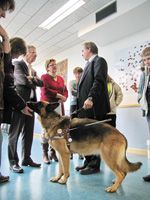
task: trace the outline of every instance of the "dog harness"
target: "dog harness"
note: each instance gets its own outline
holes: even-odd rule
[[[69,126],[70,128],[70,122],[68,125],[68,128],[64,129],[57,129],[57,130],[53,136],[48,138],[51,140],[64,139],[65,139],[68,145],[71,141],[72,143],[72,139],[70,135],[70,131]],[[52,122],[48,123],[48,125],[44,128],[46,133],[49,132],[51,132],[55,127],[55,125],[56,127],[58,123],[59,124],[65,119],[61,119],[61,118],[57,116]]]
[[[72,139],[70,135],[70,129],[58,129],[55,135],[53,136],[55,137],[51,137],[50,140],[63,139],[65,139],[68,145],[69,144],[72,142]]]
[[[54,136],[49,138],[50,140],[65,139],[67,143],[68,146],[72,141],[72,139],[70,135],[70,131],[72,131],[81,128],[79,127],[74,127],[76,128],[73,128],[69,129],[71,128],[63,129],[57,129],[57,130]],[[87,124],[85,124],[85,127],[95,125],[97,124],[107,122],[112,120],[110,119],[105,119],[107,120],[98,121],[93,123]]]

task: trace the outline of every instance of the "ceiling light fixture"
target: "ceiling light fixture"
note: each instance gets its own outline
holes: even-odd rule
[[[66,4],[59,9],[52,15],[47,19],[40,25],[39,26],[39,27],[44,29],[47,30],[48,30],[58,23],[66,17],[72,13],[80,7],[86,3],[82,0],[69,0]]]

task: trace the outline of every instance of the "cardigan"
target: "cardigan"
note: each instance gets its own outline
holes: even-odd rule
[[[42,81],[43,79],[44,85],[44,86],[40,88],[41,92],[41,96],[40,100],[42,101],[46,101],[50,103],[58,102],[59,100],[59,98],[56,98],[57,93],[58,93],[66,97],[67,99],[68,95],[68,91],[66,86],[64,82],[64,79],[60,76],[57,75],[57,81],[55,81],[48,73],[41,76]],[[62,112],[64,116],[64,104],[62,104]]]
[[[77,105],[77,84],[75,80],[71,80],[69,83],[70,97],[70,106],[73,105]]]

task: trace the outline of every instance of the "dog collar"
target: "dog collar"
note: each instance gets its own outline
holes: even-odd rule
[[[53,124],[54,126],[54,123],[58,121],[60,118],[61,117],[55,117],[55,118],[52,122],[48,123],[46,127],[44,128],[46,129],[50,128]]]

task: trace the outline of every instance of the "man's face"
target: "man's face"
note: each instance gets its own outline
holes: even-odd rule
[[[36,49],[37,48],[31,48],[30,48],[28,53],[27,51],[27,53],[25,57],[26,57],[26,61],[30,64],[34,62],[35,61],[37,56]]]
[[[83,46],[82,44],[82,55],[85,60],[88,61],[90,57],[90,49],[85,48],[84,44]]]
[[[150,55],[146,56],[143,56],[143,60],[145,65],[146,65],[146,67],[150,68]]]

